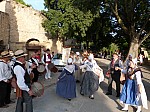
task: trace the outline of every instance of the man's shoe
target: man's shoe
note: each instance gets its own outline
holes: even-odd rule
[[[76,80],[76,83],[80,83],[80,81],[78,80]]]
[[[69,101],[71,101],[70,97],[68,100]]]
[[[94,99],[94,97],[90,96],[89,97],[90,99]]]
[[[112,93],[108,92],[107,91],[106,95],[112,95]]]

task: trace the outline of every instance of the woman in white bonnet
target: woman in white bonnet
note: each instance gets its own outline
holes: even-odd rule
[[[130,60],[128,69],[124,70],[123,70],[119,68],[115,68],[118,69],[119,69],[124,73],[128,74],[127,75],[127,79],[122,89],[121,96],[120,94],[120,99],[121,103],[125,104],[124,105],[124,109],[123,107],[122,111],[128,111],[128,107],[129,105],[134,106],[138,107],[137,108],[136,112],[142,112],[141,108],[143,105],[143,108],[148,109],[147,101],[147,97],[144,86],[142,82],[142,76],[143,78],[141,70],[136,66],[136,60]]]
[[[75,65],[73,64],[73,60],[74,59],[70,58],[67,60],[68,64],[64,67],[64,69],[58,78],[58,80],[56,90],[56,94],[69,100],[70,102],[71,100],[71,99],[76,97],[76,83],[74,75],[75,69]]]
[[[86,72],[82,75],[84,75],[83,78],[82,82],[81,83],[81,87],[80,94],[85,96],[89,96],[90,99],[94,99],[94,95],[95,91],[97,91],[99,87],[99,81],[98,77],[93,71],[94,64],[93,61],[94,57],[91,55],[89,55],[88,60],[85,61],[83,66],[82,64],[80,67],[80,69],[86,68]]]

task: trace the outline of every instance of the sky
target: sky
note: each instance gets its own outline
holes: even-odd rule
[[[22,0],[27,4],[32,5],[33,8],[40,11],[40,10],[44,10],[44,3],[43,5],[44,1],[45,0]]]

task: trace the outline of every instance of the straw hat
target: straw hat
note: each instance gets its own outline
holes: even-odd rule
[[[15,58],[23,57],[28,55],[29,54],[25,54],[23,50],[17,50],[14,54]]]
[[[4,58],[11,57],[10,53],[7,51],[3,51],[0,56],[2,58]]]

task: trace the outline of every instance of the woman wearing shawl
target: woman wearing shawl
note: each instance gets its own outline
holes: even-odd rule
[[[58,80],[56,90],[56,94],[69,100],[70,101],[71,99],[76,97],[76,83],[74,75],[75,69],[75,65],[72,64],[73,62],[72,58],[70,58],[66,61],[68,62],[68,66],[67,64],[64,69],[58,78]]]
[[[136,112],[141,112],[141,106],[143,106],[143,108],[148,109],[147,102],[147,97],[144,86],[142,82],[142,73],[140,69],[136,66],[134,61],[130,61],[129,63],[129,67],[126,71],[122,70],[122,72],[127,74],[127,79],[122,89],[121,96],[120,94],[120,99],[121,103],[124,103],[125,105],[123,109],[121,110],[124,111],[128,111],[128,105],[134,106],[138,107],[137,108]],[[121,68],[117,68],[115,69],[119,69]]]
[[[99,79],[97,75],[93,72],[94,64],[93,62],[94,58],[91,54],[88,58],[89,59],[85,61],[83,66],[82,64],[80,67],[80,69],[86,68],[86,70],[84,74],[83,79],[81,83],[81,87],[80,94],[82,95],[89,96],[89,98],[94,99],[94,95],[93,97],[94,92],[98,90],[99,84]]]

